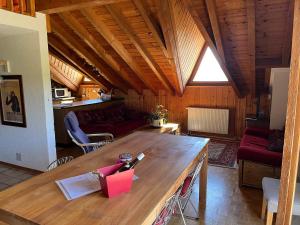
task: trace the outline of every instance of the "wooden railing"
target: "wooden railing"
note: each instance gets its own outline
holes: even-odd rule
[[[22,14],[26,15],[35,16],[35,0],[0,0],[0,9],[3,9],[8,10],[13,12]]]

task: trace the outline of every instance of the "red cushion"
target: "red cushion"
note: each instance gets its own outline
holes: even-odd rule
[[[123,103],[118,105],[114,105],[107,108],[88,110],[77,111],[75,112],[77,116],[80,126],[83,131],[87,133],[101,133],[105,132],[112,133],[116,137],[125,135],[142,126],[146,124],[146,120],[144,118],[144,114],[140,113],[136,113],[136,111],[130,110],[127,109]],[[128,116],[132,114],[135,116]]]
[[[80,128],[82,125],[86,125],[89,124],[93,122],[93,119],[90,113],[91,112],[87,110],[83,110],[81,111],[75,111],[75,113],[77,117],[78,121],[80,125]]]
[[[237,156],[238,160],[247,160],[260,163],[274,166],[279,167],[281,166],[282,158],[282,153],[274,152],[268,150],[267,147],[266,147],[250,145],[248,146],[240,146],[238,152]]]
[[[167,209],[168,208],[164,207],[161,212],[158,218],[153,224],[154,225],[163,225],[165,223],[165,219],[168,215],[169,214]]]
[[[138,118],[136,120],[126,121],[115,122],[113,126],[115,127],[115,129],[113,133],[116,136],[121,136],[127,134],[136,129],[144,125],[145,125],[145,121]]]
[[[245,135],[249,135],[258,137],[267,138],[268,138],[269,135],[272,131],[266,128],[257,128],[251,127],[253,128],[246,128],[244,132]]]
[[[180,195],[180,196],[184,196],[187,192],[192,180],[192,176],[188,176],[184,181]]]
[[[282,158],[282,153],[278,152],[269,151],[268,148],[270,144],[270,142],[268,138],[269,136],[273,131],[267,129],[261,128],[246,128],[244,135],[240,143],[240,144],[237,155],[238,160],[247,160],[255,162],[269,165],[279,167],[281,166]]]
[[[109,123],[105,122],[107,123],[95,123],[91,125],[92,124],[82,125],[80,126],[83,131],[87,133],[104,133],[106,132],[114,134],[115,128],[113,125],[114,124]]]
[[[270,143],[267,139],[260,137],[248,135],[244,135],[240,143],[240,146],[251,146],[249,145],[254,146],[252,145],[256,146],[259,146],[268,147]]]

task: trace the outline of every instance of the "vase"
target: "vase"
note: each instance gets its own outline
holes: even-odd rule
[[[150,124],[154,127],[162,127],[165,122],[165,119],[161,118],[163,119],[160,119],[152,120],[152,124]]]

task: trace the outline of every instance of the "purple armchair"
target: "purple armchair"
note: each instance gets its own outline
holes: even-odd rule
[[[84,133],[80,127],[79,128],[79,123],[77,118],[74,112],[72,111],[65,116],[64,121],[65,127],[69,135],[73,142],[83,150],[84,154],[94,151],[107,144],[112,142],[114,137],[111,133],[106,133],[88,134]],[[89,137],[102,137],[106,139],[98,142],[91,142]]]

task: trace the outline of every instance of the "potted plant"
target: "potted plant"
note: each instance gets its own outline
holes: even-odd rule
[[[156,108],[156,110],[150,114],[151,125],[154,127],[162,127],[167,121],[168,114],[168,110],[163,107],[165,106],[161,105],[157,105]]]

